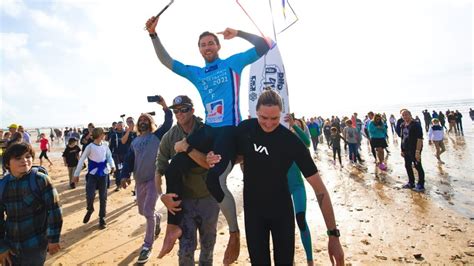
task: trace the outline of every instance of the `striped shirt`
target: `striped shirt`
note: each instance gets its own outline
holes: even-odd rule
[[[0,243],[0,252],[4,252],[9,249],[16,253],[26,250],[41,248],[46,248],[48,243],[58,243],[63,222],[61,209],[59,205],[59,199],[57,191],[52,185],[50,178],[46,175],[38,172],[36,177],[41,199],[36,196],[30,187],[28,174],[20,178],[16,178],[9,174],[3,178],[8,178],[3,193],[3,199],[0,199],[0,236],[2,236]]]

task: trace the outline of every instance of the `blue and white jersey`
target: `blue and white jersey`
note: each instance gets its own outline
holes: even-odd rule
[[[228,58],[223,60],[219,58],[210,63],[206,63],[205,67],[200,67],[183,64],[177,60],[173,60],[172,65],[172,71],[181,76],[186,78],[193,83],[198,90],[205,109],[206,119],[206,124],[212,127],[235,126],[239,124],[241,120],[240,106],[239,99],[241,73],[244,67],[256,61],[259,57],[255,48],[251,48],[245,52],[236,54]]]

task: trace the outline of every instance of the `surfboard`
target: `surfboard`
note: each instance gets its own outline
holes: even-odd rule
[[[249,114],[251,118],[256,118],[256,107],[259,95],[268,87],[277,92],[280,96],[282,100],[283,106],[280,123],[288,128],[289,124],[284,121],[284,117],[290,112],[288,89],[286,74],[282,58],[278,47],[276,43],[272,40],[272,47],[267,53],[258,60],[251,64],[249,74]]]

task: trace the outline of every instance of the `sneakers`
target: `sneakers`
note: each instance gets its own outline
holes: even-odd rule
[[[91,215],[93,212],[94,211],[87,211],[87,212],[84,217],[83,219],[83,223],[85,224],[89,222]]]
[[[102,216],[99,220],[99,228],[101,229],[105,229],[107,225],[104,218]]]
[[[417,192],[421,192],[420,193],[425,191],[425,190],[424,186],[423,186],[419,184],[417,184],[416,187],[413,188],[413,191]]]
[[[416,186],[415,185],[411,183],[407,183],[401,187],[404,189],[412,189]]]
[[[380,163],[378,166],[379,169],[383,171],[386,171],[387,170],[387,166],[383,163]]]
[[[152,250],[149,248],[143,247],[138,258],[137,263],[139,264],[143,264],[147,262],[151,254]]]
[[[155,231],[155,237],[158,237],[161,231],[161,227],[160,224],[162,216],[161,214],[157,214],[156,218]]]

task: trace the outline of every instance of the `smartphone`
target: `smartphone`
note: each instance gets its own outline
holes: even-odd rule
[[[159,102],[161,100],[161,96],[157,95],[153,96],[147,96],[147,98],[148,102]]]

